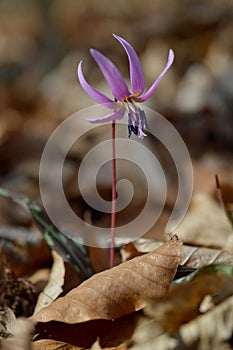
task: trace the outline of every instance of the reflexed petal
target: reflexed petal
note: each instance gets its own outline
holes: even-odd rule
[[[145,83],[144,76],[140,62],[138,57],[135,51],[131,45],[125,40],[117,35],[113,34],[114,37],[121,43],[125,50],[128,56],[130,69],[130,77],[132,89],[132,93],[135,93],[142,94],[145,88]]]
[[[141,100],[142,102],[148,100],[153,94],[157,87],[159,83],[162,79],[164,75],[170,67],[172,64],[174,60],[174,54],[173,50],[170,49],[169,52],[168,60],[166,65],[164,69],[157,79],[149,89],[142,97],[141,95]]]
[[[86,118],[84,119],[91,123],[101,123],[115,120],[119,120],[123,118],[125,113],[126,112],[121,110],[119,111],[120,110],[116,111],[115,112],[110,114],[103,117],[97,118],[96,119]]]
[[[90,97],[100,104],[105,104],[106,109],[107,108],[111,108],[111,104],[112,105],[116,103],[110,99],[106,96],[100,92],[98,91],[89,84],[84,77],[82,70],[82,61],[81,61],[78,66],[78,70],[77,71],[79,80],[82,87]]]
[[[90,50],[90,51],[93,57],[99,66],[102,72],[112,91],[113,96],[118,100],[120,101],[126,97],[130,95],[127,85],[124,79],[119,71],[116,67],[108,58],[103,55],[98,51],[93,49]]]

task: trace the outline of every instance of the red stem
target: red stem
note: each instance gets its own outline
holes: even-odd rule
[[[110,268],[114,267],[115,239],[116,216],[116,156],[115,137],[115,121],[112,121],[112,201],[111,220],[111,237],[110,256]]]

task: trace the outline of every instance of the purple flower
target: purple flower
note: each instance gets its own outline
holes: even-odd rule
[[[114,37],[121,43],[127,54],[129,62],[131,87],[132,92],[130,92],[126,83],[120,72],[112,62],[98,51],[93,49],[90,50],[91,54],[101,70],[108,84],[111,89],[114,100],[112,100],[91,86],[84,77],[82,70],[82,60],[79,64],[78,69],[78,77],[81,85],[90,97],[107,108],[112,110],[111,113],[101,118],[95,119],[86,119],[92,123],[99,123],[122,119],[126,111],[128,115],[128,125],[129,137],[131,136],[132,132],[140,138],[146,136],[143,129],[147,128],[147,122],[145,112],[138,107],[138,103],[147,101],[152,96],[161,80],[166,72],[172,64],[174,59],[174,52],[170,49],[166,66],[162,72],[149,89],[144,94],[145,86],[145,81],[141,65],[138,57],[134,49],[127,41],[120,37],[113,34]]]

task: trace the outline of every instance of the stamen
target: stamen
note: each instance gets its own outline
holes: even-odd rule
[[[138,100],[133,96],[129,96],[131,97],[126,97],[122,103],[123,104],[128,115],[128,137],[131,137],[132,133],[133,133],[140,138],[142,138],[147,135],[144,133],[144,129],[148,128],[146,116],[145,112],[139,108],[135,102]]]

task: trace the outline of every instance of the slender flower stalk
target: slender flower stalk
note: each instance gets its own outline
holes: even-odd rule
[[[115,137],[115,131],[116,125],[115,121],[116,120],[112,121],[112,201],[111,220],[111,237],[110,256],[110,268],[114,267],[114,258],[115,238],[116,216],[116,156]]]
[[[159,83],[174,61],[174,52],[170,49],[165,67],[158,77],[148,90],[144,94],[145,86],[145,81],[141,65],[138,57],[132,46],[124,39],[117,35],[113,34],[123,47],[128,57],[130,71],[131,91],[129,89],[126,82],[117,68],[109,59],[97,50],[90,48],[90,53],[98,65],[104,76],[112,92],[113,99],[111,99],[90,85],[84,77],[82,69],[82,60],[78,66],[78,77],[81,85],[88,95],[99,104],[111,110],[111,113],[101,118],[93,119],[85,119],[92,123],[103,123],[112,121],[112,206],[111,229],[111,244],[110,265],[112,268],[114,261],[115,224],[116,222],[116,171],[115,148],[115,121],[122,119],[126,112],[128,117],[128,137],[131,137],[132,133],[136,135],[140,138],[146,136],[144,130],[148,128],[146,116],[144,110],[140,109],[138,104],[147,101],[154,93]]]

